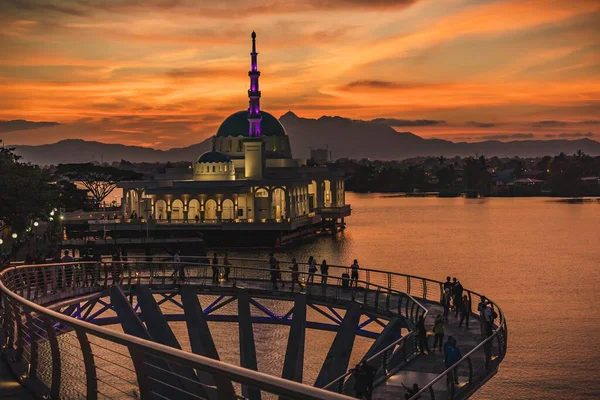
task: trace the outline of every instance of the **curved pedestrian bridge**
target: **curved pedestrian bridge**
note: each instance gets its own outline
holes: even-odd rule
[[[0,288],[2,292],[2,352],[21,383],[38,396],[46,398],[241,399],[279,398],[284,399],[343,399],[354,395],[354,375],[349,371],[352,350],[356,336],[374,339],[371,346],[361,358],[377,369],[373,394],[374,399],[405,398],[403,384],[410,387],[416,382],[420,391],[411,398],[434,399],[467,398],[496,373],[507,349],[507,328],[502,310],[491,300],[490,305],[497,314],[492,334],[486,337],[481,336],[477,306],[480,294],[464,290],[471,303],[469,328],[459,328],[457,319],[452,312],[444,332],[456,339],[463,356],[457,363],[446,368],[441,354],[418,354],[415,327],[419,317],[424,316],[429,330],[436,316],[444,313],[440,304],[443,282],[391,272],[362,269],[355,288],[341,275],[349,272],[347,267],[331,266],[325,283],[322,276],[308,274],[303,264],[295,277],[286,262],[280,263],[280,274],[273,274],[265,260],[231,259],[232,265],[216,268],[192,258],[180,263],[136,260],[130,257],[127,261],[93,263],[89,262],[17,266],[0,272]],[[253,331],[261,324],[290,325],[282,378],[257,372],[257,354]],[[335,336],[313,385],[303,384],[305,339],[306,328],[335,332]],[[212,321],[239,323],[239,366],[221,362],[208,324]],[[188,338],[176,337],[168,321],[185,321]],[[447,383],[452,374],[458,375],[458,384]],[[189,341],[190,351],[183,351],[180,342]]]

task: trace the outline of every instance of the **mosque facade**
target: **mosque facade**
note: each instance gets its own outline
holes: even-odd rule
[[[261,93],[259,84],[258,55],[256,48],[256,34],[252,32],[251,66],[249,71],[250,85],[248,92],[249,105],[247,110],[235,112],[223,121],[213,139],[212,150],[203,154],[187,169],[170,169],[150,180],[118,183],[123,190],[122,207],[122,221],[147,220],[158,230],[185,224],[186,229],[231,231],[252,230],[281,232],[294,236],[301,236],[300,232],[311,232],[324,227],[334,231],[345,226],[344,218],[350,215],[350,206],[345,203],[344,173],[327,166],[308,166],[305,160],[293,159],[290,139],[281,123],[271,114],[260,108]]]

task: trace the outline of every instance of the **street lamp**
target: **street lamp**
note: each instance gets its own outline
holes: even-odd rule
[[[39,222],[37,221],[35,221],[33,225],[34,225],[35,229],[35,252],[37,255],[38,249],[38,230]]]
[[[17,233],[12,233],[12,235],[11,235],[13,239],[17,239],[18,235]]]

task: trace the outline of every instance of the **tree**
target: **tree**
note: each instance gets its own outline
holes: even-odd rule
[[[51,183],[51,176],[49,172],[33,165],[20,162],[20,157],[15,154],[13,148],[1,147],[0,152],[0,232],[9,226],[16,232],[22,232],[31,220],[44,217],[57,203],[58,193],[55,185]]]
[[[83,190],[78,188],[75,184],[68,180],[64,179],[55,182],[58,190],[59,202],[59,207],[67,211],[72,211],[81,210],[85,208],[86,204],[87,194],[87,190]]]
[[[454,185],[456,178],[456,172],[453,165],[451,164],[447,166],[444,166],[437,171],[436,175],[438,179],[440,186],[444,188]]]
[[[99,206],[103,201],[116,187],[118,182],[123,181],[141,179],[141,174],[133,171],[123,170],[109,166],[102,166],[88,163],[82,164],[59,164],[56,171],[58,174],[77,182],[80,182],[90,193],[96,206]]]

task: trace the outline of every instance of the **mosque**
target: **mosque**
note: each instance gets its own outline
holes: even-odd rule
[[[256,34],[252,32],[251,66],[249,71],[250,87],[248,91],[249,105],[247,110],[235,112],[223,121],[213,139],[212,151],[204,153],[187,169],[169,169],[151,180],[122,182],[118,185],[123,189],[122,208],[122,222],[131,224],[141,220],[146,220],[146,228],[154,233],[183,231],[242,232],[254,231],[271,232],[279,240],[292,239],[323,230],[334,231],[344,227],[344,218],[351,214],[350,206],[345,203],[344,173],[327,166],[308,166],[306,160],[293,159],[289,136],[277,118],[260,108],[261,91],[259,85],[258,54],[256,50]]]

